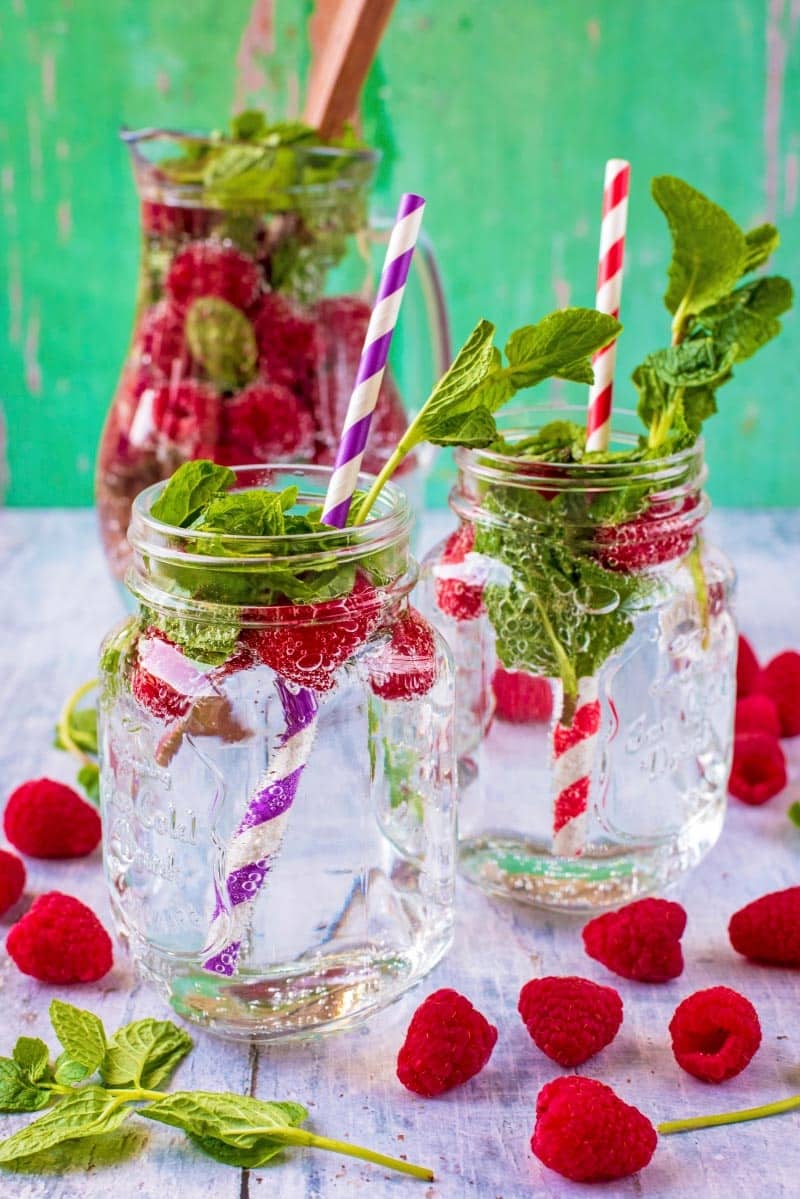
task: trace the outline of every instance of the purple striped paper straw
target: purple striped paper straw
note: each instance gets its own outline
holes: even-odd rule
[[[353,391],[350,399],[321,521],[335,527],[344,528],[359,474],[373,413],[377,403],[391,342],[423,216],[425,201],[421,196],[407,192],[401,198],[394,226],[390,237],[377,294],[370,318]]]

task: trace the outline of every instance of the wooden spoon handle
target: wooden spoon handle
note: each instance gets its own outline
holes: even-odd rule
[[[312,67],[311,80],[304,116],[306,122],[318,130],[322,138],[327,139],[340,134],[343,124],[355,114],[360,93],[396,0],[339,0],[335,8],[328,0],[320,17],[318,28],[322,40],[321,50]]]

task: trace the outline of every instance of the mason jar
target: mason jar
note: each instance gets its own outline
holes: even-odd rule
[[[104,861],[114,920],[142,975],[157,984],[179,1015],[232,1037],[266,1040],[348,1027],[397,998],[438,963],[452,940],[455,856],[455,775],[453,675],[446,645],[407,600],[417,574],[408,546],[410,515],[405,496],[391,485],[384,490],[368,522],[356,528],[270,538],[224,535],[163,526],[150,512],[164,485],[150,486],[134,501],[130,537],[134,557],[126,580],[139,609],[108,636],[101,651],[100,742]],[[326,495],[329,467],[240,467],[235,489],[299,487],[298,505],[313,508]],[[313,602],[275,603],[275,592],[289,574],[315,595]]]
[[[702,527],[710,505],[702,489],[706,478],[702,439],[690,448],[655,460],[564,463],[487,450],[458,450],[458,475],[449,500],[459,526],[427,556],[422,569],[421,606],[449,642],[456,662],[460,867],[467,877],[491,893],[561,910],[588,910],[618,905],[670,884],[704,857],[721,834],[731,753],[735,686],[736,630],[731,605],[734,572],[726,558],[707,541]],[[584,410],[559,407],[516,416],[522,427],[505,431],[507,443],[520,442],[553,417],[584,421]],[[639,426],[635,413],[616,412],[611,450],[635,448]]]

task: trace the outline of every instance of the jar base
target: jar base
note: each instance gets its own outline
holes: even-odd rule
[[[519,901],[548,910],[567,913],[592,912],[618,907],[671,885],[700,862],[713,847],[721,834],[727,798],[721,793],[674,839],[664,844],[572,858],[554,856],[549,845],[500,830],[462,839],[459,844],[459,870],[465,878],[491,896]]]
[[[262,1043],[305,1039],[354,1027],[397,1000],[437,965],[452,943],[453,929],[449,927],[434,941],[427,941],[423,949],[402,949],[369,944],[351,948],[345,953],[321,955],[303,964],[268,974],[244,969],[231,979],[197,969],[187,970],[149,950],[137,949],[137,969],[145,980],[155,984],[178,1015],[217,1036],[233,1040]]]

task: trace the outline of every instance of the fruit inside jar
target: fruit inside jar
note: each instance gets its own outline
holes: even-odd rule
[[[132,500],[145,487],[170,475],[183,461],[205,457],[227,466],[284,461],[332,464],[368,324],[376,274],[365,204],[376,158],[348,134],[338,145],[322,145],[314,132],[297,125],[267,126],[259,114],[243,114],[234,121],[233,138],[202,138],[151,131],[123,135],[130,146],[141,207],[142,248],[137,309],[132,340],[99,447],[96,492],[102,540],[113,575],[122,579],[131,556],[126,538]],[[391,368],[386,368],[363,468],[376,474],[396,444],[408,420]],[[439,334],[446,330],[439,300]]]

